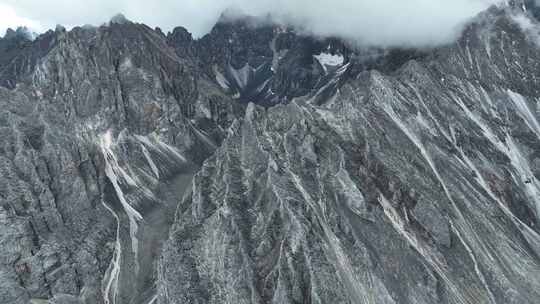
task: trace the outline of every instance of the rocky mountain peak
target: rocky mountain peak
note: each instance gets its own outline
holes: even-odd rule
[[[29,40],[33,40],[35,34],[30,31],[27,27],[19,27],[14,30],[10,28],[7,29],[5,34],[3,38],[6,39],[18,39]]]
[[[123,14],[119,13],[120,14],[117,14],[110,19],[110,23],[113,24],[126,24],[132,22],[126,18]]]
[[[51,30],[33,40],[0,39],[0,215],[0,303],[98,304],[277,303],[499,304],[503,303],[536,304],[540,295],[540,79],[540,48],[534,35],[540,28],[528,10],[496,5],[470,22],[456,42],[428,49],[364,48],[338,38],[315,38],[291,28],[248,17],[231,20],[221,19],[211,32],[196,40],[181,26],[166,35],[161,30],[119,19],[104,26]]]

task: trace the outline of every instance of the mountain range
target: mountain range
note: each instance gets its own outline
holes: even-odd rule
[[[105,25],[55,29],[34,37],[27,29],[9,30],[0,43],[0,304],[137,304],[270,303],[291,304],[362,303],[535,304],[540,300],[540,60],[540,11],[528,0],[489,8],[470,21],[456,42],[428,49],[359,47],[337,37],[313,37],[260,17],[221,18],[209,34],[197,40],[182,26],[168,33],[128,20],[120,14]]]

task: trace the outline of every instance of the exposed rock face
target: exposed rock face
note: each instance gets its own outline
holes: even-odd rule
[[[160,266],[160,301],[164,303],[533,303],[537,301],[540,282],[538,212],[540,187],[536,165],[540,132],[537,113],[538,63],[539,50],[502,11],[492,10],[476,23],[472,24],[456,44],[437,50],[421,61],[410,61],[392,74],[369,71],[347,80],[336,95],[322,104],[316,104],[314,98],[301,99],[264,111],[250,104],[243,120],[235,124],[222,146],[195,177],[193,191],[182,203]]]
[[[221,21],[208,36],[196,41],[181,27],[168,34],[117,17],[107,27],[52,31],[32,41],[17,34],[0,40],[0,117],[2,145],[0,168],[0,303],[443,303],[537,303],[540,296],[540,106],[540,48],[533,32],[520,29],[515,2],[511,7],[489,9],[470,24],[457,43],[428,51],[402,50],[354,50],[337,39],[317,40],[274,25],[253,26],[254,20]]]
[[[50,31],[40,36],[33,41],[30,33],[24,28],[19,28],[15,31],[9,28],[4,38],[0,38],[0,86],[11,88],[26,75],[32,72],[37,62],[49,52],[52,46],[53,36],[53,32]]]
[[[170,204],[179,198],[163,197],[168,192],[161,190],[169,181],[193,171],[188,164],[199,164],[213,152],[234,114],[235,106],[211,81],[199,76],[191,63],[176,56],[174,52],[158,34],[145,26],[127,23],[112,23],[109,27],[76,29],[66,33],[60,28],[23,47],[18,54],[22,54],[49,36],[51,48],[45,56],[35,63],[31,73],[21,74],[15,90],[0,88],[2,149],[1,158],[0,200],[2,224],[2,238],[0,303],[28,303],[29,299],[54,299],[54,303],[70,303],[67,299],[73,297],[85,303],[127,303],[125,294],[148,282],[121,283],[127,286],[114,291],[108,282],[136,276],[129,267],[138,263],[124,244],[129,244],[132,234],[123,235],[125,230],[146,230],[132,238],[149,238],[155,227],[146,229],[144,220],[138,218],[136,223],[125,221],[126,213],[118,202],[123,193],[140,214],[157,217],[158,226],[155,230],[164,238],[171,218],[162,221],[154,213],[167,212],[173,215],[176,204],[161,206],[162,201]],[[160,253],[158,249],[151,258],[141,255],[141,263],[152,263]],[[113,273],[112,261],[125,267],[120,274]],[[147,189],[144,197],[137,200],[135,189]],[[159,207],[148,208],[149,200]],[[145,278],[149,275],[139,273],[137,278]],[[9,65],[23,55],[16,55]],[[153,246],[151,241],[144,246]],[[133,297],[140,295],[132,291]]]

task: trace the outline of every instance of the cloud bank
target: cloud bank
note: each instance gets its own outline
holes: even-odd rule
[[[19,16],[13,8],[4,4],[0,3],[0,36],[2,36],[8,28],[15,28],[19,26],[26,26],[33,29],[39,31],[43,30],[44,26],[40,24],[37,21],[26,18]]]
[[[1,0],[8,6],[22,19],[27,20],[43,27],[54,27],[55,23],[69,27],[74,25],[91,24],[100,25],[117,13],[122,13],[133,21],[145,23],[151,26],[159,26],[165,30],[170,30],[176,26],[184,26],[197,37],[203,35],[209,31],[223,11],[231,8],[252,15],[265,15],[270,14],[278,21],[294,25],[319,36],[339,36],[365,45],[388,46],[424,46],[440,44],[450,41],[458,34],[462,25],[473,16],[500,0],[152,0],[13,0]],[[2,6],[0,6],[0,21],[2,18]]]

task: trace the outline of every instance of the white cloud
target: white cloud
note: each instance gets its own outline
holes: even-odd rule
[[[25,26],[34,31],[41,31],[45,28],[37,21],[26,18],[19,16],[13,8],[7,5],[0,3],[0,36],[3,36],[8,28],[15,28],[19,26]]]
[[[180,25],[184,26],[198,36],[208,32],[221,13],[228,8],[236,8],[253,15],[272,14],[276,19],[299,26],[318,35],[336,35],[362,43],[373,45],[429,45],[443,43],[452,39],[459,31],[461,25],[473,16],[499,0],[152,0],[27,0],[2,0],[15,8],[19,16],[24,16],[31,20],[37,20],[43,24],[100,24],[106,21],[113,15],[120,12],[126,15],[129,19],[168,30]]]
[[[516,23],[527,36],[530,39],[538,45],[540,46],[540,25],[535,21],[528,16],[524,14],[515,14],[511,16],[513,21]]]

